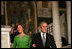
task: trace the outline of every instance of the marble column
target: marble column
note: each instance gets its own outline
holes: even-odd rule
[[[9,26],[4,26],[2,27],[1,28],[1,48],[10,48],[10,35],[11,27]]]
[[[59,13],[58,6],[58,2],[56,1],[52,1],[52,6],[53,18],[53,33],[56,44],[57,48],[61,48],[62,46],[61,37],[60,26]]]
[[[6,25],[8,25],[8,21],[7,12],[7,1],[5,1],[5,13]]]
[[[1,15],[4,15],[4,5],[2,0],[1,3]]]
[[[67,27],[68,39],[68,43],[71,44],[71,2],[70,1],[66,1],[66,5],[67,13]]]
[[[37,34],[37,5],[35,1],[34,0],[34,5],[35,17],[35,31]]]

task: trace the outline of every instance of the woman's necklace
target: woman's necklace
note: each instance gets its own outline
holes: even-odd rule
[[[24,35],[18,37],[23,38],[24,38]]]
[[[19,35],[20,38],[24,38],[26,36],[24,35]]]

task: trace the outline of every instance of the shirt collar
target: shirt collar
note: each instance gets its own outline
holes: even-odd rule
[[[41,32],[41,36],[43,39],[43,33],[45,38],[46,38],[46,33]]]

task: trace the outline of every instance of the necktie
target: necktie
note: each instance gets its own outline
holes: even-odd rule
[[[43,40],[42,38],[43,44],[44,48],[45,46],[45,44],[46,40],[44,36],[44,33],[43,35]]]

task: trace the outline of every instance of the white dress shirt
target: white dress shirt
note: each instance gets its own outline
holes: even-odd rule
[[[43,33],[46,40],[46,33],[41,32],[41,37],[43,40]]]

